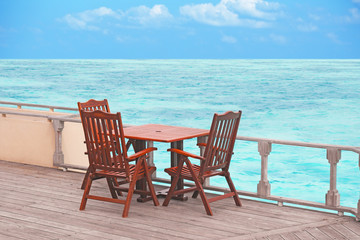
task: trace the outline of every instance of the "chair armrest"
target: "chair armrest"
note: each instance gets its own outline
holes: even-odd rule
[[[207,143],[198,143],[197,146],[202,147],[206,147]]]
[[[184,151],[179,149],[171,148],[166,151],[169,151],[174,152],[178,154],[184,155],[184,156],[193,158],[201,160],[205,160],[205,158],[201,156],[197,155],[187,152]]]
[[[157,150],[157,148],[153,147],[149,148],[147,148],[138,152],[135,153],[129,156],[128,155],[127,161],[131,161],[135,160],[140,157],[146,154],[155,150]]]

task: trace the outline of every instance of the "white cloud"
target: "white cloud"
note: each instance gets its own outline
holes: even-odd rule
[[[309,14],[309,18],[313,20],[318,21],[322,18],[321,17],[315,14]]]
[[[259,28],[270,26],[268,21],[276,19],[276,13],[270,11],[280,8],[278,3],[272,3],[261,0],[221,0],[216,6],[211,3],[193,5],[185,5],[180,8],[180,13],[185,16],[189,17],[199,22],[215,26],[245,26]]]
[[[210,3],[205,4],[191,5],[186,5],[180,8],[180,13],[183,15],[188,16],[199,22],[205,23],[210,25],[219,26],[229,25],[231,26],[236,25],[240,25],[241,21],[238,17],[238,15],[230,11],[223,5],[217,5],[215,6]]]
[[[275,34],[270,34],[270,39],[277,43],[281,44],[285,44],[287,41],[287,40],[284,36]]]
[[[346,21],[351,22],[356,22],[360,21],[360,13],[358,8],[352,8],[350,9],[349,10],[350,16],[347,16],[345,17]],[[360,3],[360,0],[359,1]]]
[[[280,4],[275,2],[268,2],[261,0],[221,0],[220,4],[221,4],[225,5],[228,9],[233,10],[241,14],[247,15],[258,18],[273,20],[275,19],[276,14],[266,11],[277,10],[280,6]]]
[[[360,3],[360,0],[353,0],[354,3]]]
[[[327,37],[335,43],[340,44],[341,44],[343,43],[339,40],[337,35],[333,33],[329,33],[328,32]]]
[[[222,41],[226,43],[230,43],[233,44],[237,42],[237,39],[235,37],[224,35],[221,40]]]
[[[79,20],[81,19],[76,18],[70,14],[68,14],[61,19],[66,22],[69,26],[75,29],[85,29],[87,24],[84,20]]]
[[[350,9],[349,10],[350,14],[351,12],[351,16],[352,18],[358,20],[356,19],[360,19],[360,14],[358,9],[356,8],[352,8]]]
[[[305,32],[313,32],[318,30],[318,27],[317,26],[310,23],[308,24],[302,24],[298,25],[298,30]]]
[[[151,8],[145,6],[141,6],[129,9],[129,10],[125,12],[125,16],[127,17],[129,21],[134,21],[142,25],[151,25],[153,24],[160,25],[172,19],[173,17],[169,12],[166,6],[164,5],[155,5]]]
[[[99,7],[101,8],[91,10],[87,10],[83,12],[78,13],[74,15],[70,14],[68,14],[61,19],[59,20],[66,22],[70,27],[74,29],[91,30],[101,30],[101,28],[97,26],[100,22],[101,23],[104,17],[116,18],[120,18],[120,15],[113,11],[112,9],[104,7]]]
[[[122,22],[127,22],[121,25],[132,26],[137,25],[154,27],[162,25],[165,22],[169,21],[172,17],[165,5],[155,5],[151,8],[144,6],[140,6],[130,9],[126,11],[115,11],[111,9],[106,7],[102,7],[95,9],[91,10],[87,10],[79,13],[73,14],[68,14],[59,20],[68,24],[72,28],[78,30],[101,31],[105,34],[109,33],[109,29],[120,26]]]
[[[80,19],[81,19],[87,22],[90,22],[99,20],[99,18],[106,16],[108,16],[118,18],[119,16],[118,14],[111,9],[109,8],[104,7],[100,7],[100,8],[92,10],[88,10],[78,14]]]

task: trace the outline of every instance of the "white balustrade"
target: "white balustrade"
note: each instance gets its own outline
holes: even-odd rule
[[[257,192],[260,197],[266,197],[270,195],[270,188],[271,188],[270,184],[268,180],[268,157],[271,151],[271,143],[266,141],[259,141],[258,144],[258,152],[260,153],[261,157],[261,179],[258,184],[257,187]]]
[[[248,196],[273,200],[277,202],[279,206],[283,206],[284,203],[289,203],[327,209],[338,211],[339,215],[342,215],[345,211],[355,215],[358,221],[360,218],[360,195],[357,205],[357,209],[343,206],[340,205],[340,195],[337,189],[337,165],[341,158],[341,151],[351,151],[359,154],[359,169],[360,167],[360,147],[347,146],[324,144],[301,142],[251,137],[237,136],[236,140],[245,141],[252,141],[258,143],[258,151],[261,157],[261,178],[257,186],[257,193],[254,193],[238,190],[239,195]],[[330,186],[328,191],[325,195],[325,204],[276,196],[271,196],[271,186],[268,177],[268,168],[269,160],[268,158],[273,144],[314,148],[327,149],[327,157],[330,167],[330,176],[329,178]],[[50,121],[52,121],[55,133],[55,150],[53,160],[54,166],[60,166],[67,168],[66,164],[64,164],[64,155],[62,151],[62,132],[64,128],[64,122],[74,122],[81,123],[80,119],[74,119],[75,114],[60,117],[56,116],[51,116],[44,114],[33,114],[29,113],[4,110],[0,112],[4,118],[8,114],[47,118]],[[0,101],[0,104],[9,105],[15,105],[19,110],[24,106],[40,108],[48,108],[52,113],[55,109],[59,109],[71,111],[77,111],[77,108],[70,108],[31,104],[4,102]],[[208,181],[203,188],[207,189],[226,192],[229,189],[211,186]],[[154,181],[169,182],[169,180],[154,177]],[[206,138],[199,138],[197,143],[206,142]],[[76,166],[70,165],[68,166],[72,168],[76,168]],[[200,153],[202,154],[203,149],[200,149]],[[151,141],[148,145],[152,145]]]

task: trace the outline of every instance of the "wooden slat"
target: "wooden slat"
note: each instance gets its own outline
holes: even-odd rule
[[[317,228],[310,228],[306,230],[308,233],[316,239],[319,240],[328,240],[329,238],[330,237]]]
[[[360,231],[360,226],[355,230],[358,234],[355,233],[351,230],[345,227],[344,225],[340,224],[335,224],[330,226],[332,227],[332,228],[348,239],[360,239],[360,235],[359,237]],[[359,223],[358,225],[360,225]]]
[[[300,239],[304,239],[315,240],[315,239],[311,234],[304,230],[300,231],[294,232],[294,236],[295,235]]]
[[[319,227],[319,231],[320,230],[324,233],[330,237],[332,237],[338,239],[348,239],[340,233],[335,230],[330,226],[321,226],[323,227]]]
[[[281,235],[284,240],[302,240],[293,233],[290,232],[288,233],[281,234]]]
[[[153,206],[152,202],[138,203],[135,196],[131,202],[130,213],[127,219],[122,218],[123,205],[99,201],[89,200],[86,210],[78,211],[83,191],[80,188],[84,173],[65,172],[54,169],[0,161],[0,239],[123,239],[141,239],[145,236],[149,239],[276,239],[284,240],[291,239],[360,239],[360,223],[356,222],[353,217],[340,217],[334,214],[290,207],[279,207],[274,204],[264,203],[242,199],[243,207],[237,207],[232,198],[212,203],[214,216],[207,216],[205,212],[200,198],[195,199],[191,198],[186,202],[172,200],[168,207]],[[105,178],[94,182],[92,192],[111,197]],[[156,186],[159,190],[165,186]],[[215,196],[209,193],[209,197]]]
[[[344,222],[343,225],[344,226],[359,236],[360,236],[360,223],[358,222],[352,221],[348,221],[350,222]]]

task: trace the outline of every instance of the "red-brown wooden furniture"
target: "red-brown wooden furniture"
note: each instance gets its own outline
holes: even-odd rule
[[[206,137],[209,133],[209,130],[186,127],[156,124],[146,124],[144,125],[128,127],[124,129],[125,137],[136,141],[134,147],[139,150],[146,148],[146,144],[148,141],[157,142],[163,142],[170,143],[172,148],[183,150],[183,140],[189,139],[197,137],[199,142],[202,137]],[[174,153],[171,153],[171,166],[173,167],[178,165],[178,155]],[[183,189],[184,185],[183,180],[179,180],[177,185],[177,189]],[[187,198],[182,195],[179,195],[175,198],[178,200],[186,200]],[[143,184],[140,180],[137,187],[140,189],[143,188]],[[146,197],[142,196],[137,201],[146,201]]]
[[[113,114],[104,112],[99,110],[89,112],[81,110],[81,115],[87,150],[89,161],[89,173],[86,181],[86,185],[80,207],[80,210],[84,210],[88,199],[98,200],[124,204],[123,217],[127,217],[133,193],[139,193],[149,195],[152,197],[155,206],[159,205],[151,179],[151,175],[157,168],[147,165],[146,155],[152,151],[156,150],[156,148],[147,148],[132,155],[128,156],[120,113]],[[93,179],[98,177],[105,177],[107,181],[112,198],[93,195],[89,194]],[[135,190],[136,181],[142,179],[146,179],[149,187],[149,191],[143,191]],[[126,191],[128,192],[126,200],[120,199],[119,200],[115,190]],[[123,184],[129,184],[128,187],[122,187]],[[118,183],[114,179],[122,179]],[[136,165],[131,163],[136,161]]]
[[[105,112],[109,112],[110,114],[110,108],[107,99],[101,100],[97,100],[91,99],[86,102],[80,103],[82,102],[78,102],[78,107],[80,115],[81,115],[81,110],[90,111],[100,110]],[[86,180],[89,173],[89,167],[87,170],[81,186],[81,189],[84,189],[86,185]],[[132,141],[128,141],[126,146],[128,150],[130,146],[133,142]]]
[[[183,194],[187,192],[194,191],[193,197],[196,198],[199,192],[206,211],[208,215],[213,215],[209,203],[229,197],[233,197],[236,205],[241,207],[241,202],[239,198],[234,185],[231,179],[229,171],[229,166],[233,152],[234,145],[241,116],[241,111],[238,112],[227,112],[221,115],[215,114],[214,116],[204,154],[204,156],[199,156],[177,149],[170,148],[167,150],[180,155],[179,165],[177,166],[165,169],[168,174],[173,177],[172,183],[169,191],[163,203],[163,206],[167,206],[171,198],[176,195]],[[213,176],[224,176],[228,183],[231,192],[208,199],[206,196],[202,186],[206,178],[212,177]],[[185,179],[194,181],[195,186],[189,188],[177,190],[175,189],[179,179]],[[198,159],[201,161],[200,166],[191,163],[188,157]]]

